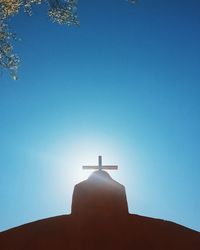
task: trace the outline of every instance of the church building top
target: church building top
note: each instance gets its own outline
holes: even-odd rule
[[[96,215],[101,216],[111,216],[128,215],[128,207],[125,190],[124,186],[112,179],[110,175],[102,169],[110,170],[114,169],[118,169],[118,166],[114,165],[102,165],[102,158],[103,157],[99,156],[98,161],[98,166],[83,166],[83,169],[97,169],[97,171],[93,172],[88,179],[76,185],[74,189],[72,201],[72,215],[76,215],[94,216]]]

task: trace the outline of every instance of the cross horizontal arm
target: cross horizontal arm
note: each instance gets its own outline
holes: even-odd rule
[[[114,170],[118,169],[118,166],[116,165],[104,165],[103,164],[102,169],[107,169]]]
[[[82,166],[83,169],[99,169],[99,166]]]
[[[109,171],[109,169],[112,170],[118,169],[118,166],[116,165],[104,165],[100,168],[104,169],[108,169]],[[86,169],[99,169],[99,166],[84,166],[81,168]]]

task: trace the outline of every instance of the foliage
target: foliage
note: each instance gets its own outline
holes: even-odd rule
[[[17,39],[15,34],[11,32],[8,24],[11,17],[19,13],[21,9],[29,15],[33,14],[31,9],[34,4],[40,4],[44,3],[48,5],[48,14],[51,20],[60,24],[65,24],[70,25],[74,24],[77,25],[79,24],[78,19],[76,13],[76,7],[77,1],[75,0],[16,0],[0,0],[0,69],[8,69],[13,79],[16,80],[17,78],[17,70],[19,66],[20,62],[19,57],[14,53],[12,45],[13,41]]]
[[[19,57],[14,53],[12,43],[17,39],[15,34],[11,32],[8,24],[11,17],[19,13],[21,10],[30,15],[32,14],[32,6],[35,4],[41,4],[43,3],[48,5],[48,14],[50,18],[53,22],[57,22],[58,24],[75,25],[79,25],[77,14],[77,0],[0,0],[0,69],[7,69],[10,73],[12,78],[15,80],[17,79],[17,72],[20,62]],[[131,3],[135,4],[137,0],[126,0]]]

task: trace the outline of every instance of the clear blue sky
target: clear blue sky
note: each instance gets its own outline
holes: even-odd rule
[[[114,178],[125,185],[126,189],[130,212],[147,216],[171,220],[200,231],[200,201],[199,197],[200,183],[200,52],[200,0],[194,0],[141,0],[139,4],[134,6],[123,0],[112,0],[90,1],[80,0],[78,10],[81,23],[80,28],[55,25],[48,20],[45,7],[36,8],[32,17],[21,14],[13,19],[12,24],[22,41],[16,44],[16,49],[22,60],[18,82],[12,81],[5,72],[0,79],[0,224],[0,231],[28,222],[70,212],[71,198],[74,184],[86,178],[91,172],[81,170],[81,165],[95,163],[99,154],[103,155],[105,163],[119,164],[119,170],[111,173]]]

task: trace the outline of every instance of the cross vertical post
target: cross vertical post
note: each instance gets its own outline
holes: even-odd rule
[[[98,156],[98,162],[99,170],[102,170],[102,156]]]

